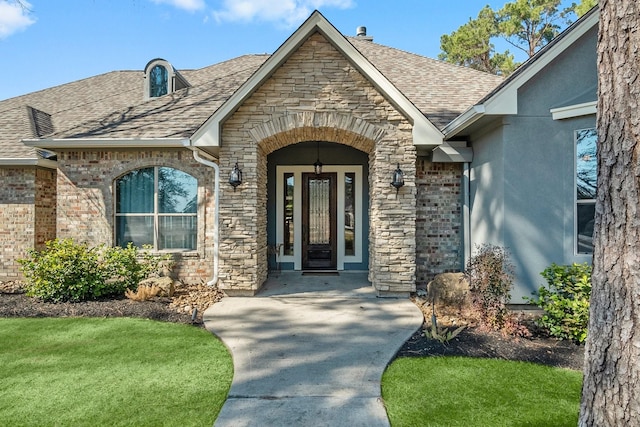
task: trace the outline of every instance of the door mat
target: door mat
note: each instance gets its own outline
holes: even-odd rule
[[[339,272],[335,271],[325,271],[319,270],[321,271],[303,271],[302,273],[303,277],[304,275],[311,276],[339,276]]]

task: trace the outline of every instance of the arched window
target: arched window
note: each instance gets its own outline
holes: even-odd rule
[[[139,247],[150,245],[156,250],[182,251],[187,250],[195,250],[197,246],[197,180],[192,176],[179,170],[167,167],[149,167],[132,171],[115,180],[115,229],[116,245],[124,247],[130,242]]]
[[[167,68],[161,65],[155,65],[151,70],[149,74],[149,97],[159,97],[168,94],[168,73]]]

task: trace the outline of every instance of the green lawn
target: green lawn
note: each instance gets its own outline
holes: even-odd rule
[[[481,426],[554,426],[577,426],[582,378],[581,372],[549,367],[530,363],[488,359],[478,359],[454,357],[431,357],[427,358],[400,358],[391,363],[383,376],[382,393],[392,427],[419,426],[462,426],[466,427]]]
[[[0,319],[0,426],[17,426],[211,426],[225,401],[233,376],[232,360],[224,345],[207,331],[190,326],[139,319],[119,318],[42,318],[38,319]]]

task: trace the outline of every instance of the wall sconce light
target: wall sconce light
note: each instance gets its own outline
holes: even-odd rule
[[[316,175],[320,175],[322,172],[322,168],[323,164],[320,162],[319,155],[319,141],[317,141],[317,159],[315,163],[313,164],[314,168],[314,171]]]
[[[393,179],[391,183],[389,184],[396,188],[398,194],[400,187],[404,186],[404,175],[398,164],[397,168],[393,173]]]
[[[232,171],[231,172],[229,179],[229,183],[234,189],[234,193],[235,191],[237,186],[239,186],[242,182],[242,171],[239,169],[237,161]]]

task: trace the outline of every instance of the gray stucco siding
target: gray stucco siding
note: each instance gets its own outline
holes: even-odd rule
[[[564,106],[573,105],[597,100],[597,30],[593,29],[584,35],[539,72],[518,90],[518,117],[546,117],[551,118],[550,109]]]
[[[477,245],[488,243],[502,246],[504,241],[503,229],[504,215],[504,188],[505,184],[504,175],[503,135],[504,128],[501,126],[486,133],[473,142],[474,158],[470,168],[470,213],[471,249],[474,254]]]
[[[574,131],[595,126],[595,116],[586,116],[581,118],[554,121],[549,117],[510,117],[504,124],[474,141],[474,160],[471,166],[470,197],[472,238],[472,253],[479,244],[487,243],[502,246],[509,250],[516,274],[516,280],[511,300],[515,303],[523,302],[522,297],[528,297],[543,284],[540,273],[552,263],[565,264],[576,262],[591,262],[591,256],[575,254],[575,198]]]
[[[553,262],[562,264],[580,261],[584,256],[575,255],[574,211],[575,207],[574,131],[576,126],[593,127],[593,119],[553,121],[549,118],[515,117],[505,129],[505,203],[504,246],[509,249],[516,271],[516,285],[512,296],[515,303],[524,296],[528,297],[542,285],[540,273]]]
[[[544,284],[540,273],[552,263],[563,264],[591,262],[591,255],[576,254],[575,241],[575,130],[595,127],[595,114],[554,121],[550,109],[597,100],[596,42],[597,34],[595,28],[573,44],[518,90],[518,115],[507,116],[494,122],[493,128],[485,128],[471,135],[470,139],[474,150],[474,158],[471,165],[470,202],[471,212],[472,252],[478,244],[487,243],[502,246],[509,250],[517,274],[511,302],[520,303]]]

